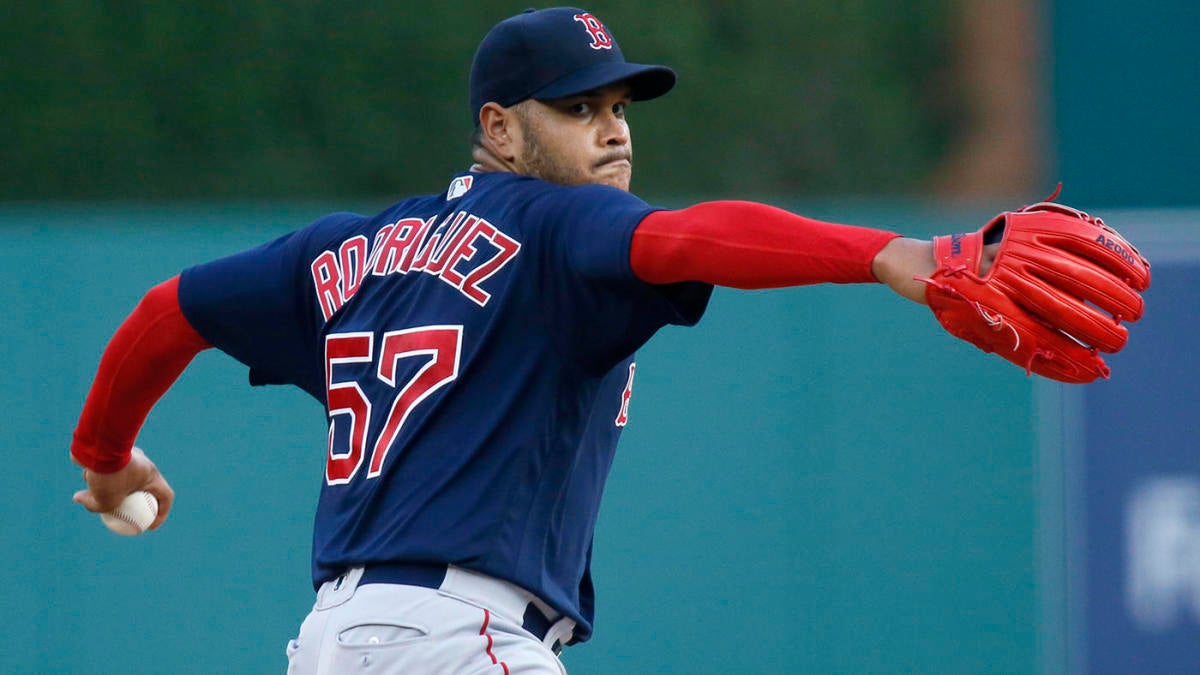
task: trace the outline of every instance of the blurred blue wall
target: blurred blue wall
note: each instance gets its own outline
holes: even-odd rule
[[[615,672],[700,673],[859,672],[1067,672],[1122,641],[1087,645],[1084,591],[1070,577],[1073,546],[1079,547],[1080,465],[1089,450],[1067,400],[1033,402],[1033,383],[1014,368],[945,335],[922,308],[898,302],[878,287],[816,288],[751,293],[719,290],[700,327],[666,330],[641,353],[631,420],[616,461],[599,525],[594,565],[599,595],[596,637],[564,657],[572,675]],[[251,390],[241,367],[223,354],[203,353],[150,417],[140,438],[180,494],[171,521],[157,534],[119,539],[69,501],[80,480],[66,456],[70,435],[105,341],[147,288],[187,265],[255,245],[345,204],[242,205],[215,207],[195,206],[0,206],[0,301],[11,321],[0,342],[6,361],[3,436],[13,478],[1,495],[0,537],[13,570],[0,606],[0,673],[283,672],[283,647],[312,602],[308,576],[309,528],[323,464],[324,415],[309,398],[290,389]],[[1046,118],[1054,177],[1065,181],[1064,200],[1094,212],[1112,206],[1196,205],[1200,179],[1200,135],[1190,132],[1200,101],[1200,3],[1163,0],[1131,6],[1116,0],[1047,2],[1051,96]],[[797,207],[810,215],[921,234],[971,229],[992,211],[932,212],[902,205],[841,203]],[[1148,225],[1125,233],[1137,243],[1159,236],[1154,252],[1174,252],[1200,225],[1195,217],[1176,219],[1176,232],[1153,228],[1161,212],[1109,219]],[[1147,306],[1170,308],[1175,332],[1194,327],[1200,306],[1186,299],[1154,302],[1154,287]],[[1194,640],[1199,619],[1181,610],[1175,634]],[[1122,492],[1104,507],[1119,514]],[[1119,400],[1120,380],[1102,390]],[[1109,359],[1120,374],[1125,353]],[[1129,351],[1127,366],[1148,356]]]
[[[1113,380],[1104,386],[1048,396],[1057,403],[1038,409],[1044,419],[1053,408],[1063,443],[1043,446],[1043,467],[1059,462],[1058,485],[1043,480],[1041,552],[1044,586],[1040,652],[1045,673],[1200,673],[1200,443],[1196,439],[1198,359],[1188,339],[1200,320],[1200,294],[1194,284],[1200,269],[1200,213],[1162,207],[1200,207],[1200,135],[1194,130],[1200,95],[1200,4],[1191,0],[1151,0],[1134,4],[1117,0],[1056,0],[1045,4],[1051,21],[1046,52],[1051,94],[1046,123],[1053,150],[1050,175],[1064,182],[1064,201],[1091,211],[1109,209],[1110,221],[1144,251],[1154,265],[1155,282],[1146,294],[1146,319],[1132,329],[1126,370],[1115,369]],[[1114,206],[1143,210],[1111,211]]]
[[[944,334],[923,308],[898,300],[879,286],[819,287],[753,293],[719,290],[699,327],[666,329],[641,353],[629,427],[620,447],[599,525],[594,564],[599,597],[596,638],[564,655],[572,675],[618,672],[701,673],[862,672],[1027,673],[1035,667],[1037,606],[1034,540],[1036,451],[1030,380],[1017,369]],[[40,206],[0,208],[0,295],[12,326],[0,338],[7,364],[4,435],[12,479],[1,497],[0,536],[12,568],[0,615],[0,672],[253,673],[284,671],[283,647],[312,603],[308,562],[310,521],[323,474],[324,411],[296,389],[250,389],[243,367],[221,353],[203,352],[150,416],[139,440],[173,483],[179,499],[165,528],[140,538],[119,538],[69,500],[81,481],[67,457],[70,435],[106,340],[147,288],[190,264],[239,250],[302,225],[332,207],[300,205],[234,207]],[[931,212],[897,205],[810,204],[796,207],[805,214],[920,234],[960,229],[987,214]]]
[[[1054,144],[1056,169],[1050,174],[1063,182],[1067,202],[1097,206],[1200,206],[1200,133],[1196,132],[1196,112],[1200,107],[1200,4],[1192,0],[1153,0],[1131,3],[1120,0],[1056,0],[1048,4],[1052,14],[1048,67],[1054,92],[1049,131]]]
[[[1200,211],[1156,209],[1105,212],[1153,263],[1153,285],[1145,292],[1145,316],[1130,328],[1130,344],[1114,360],[1112,379],[1094,386],[1074,387],[1041,381],[1036,387],[1041,453],[1038,541],[1042,614],[1039,626],[1041,663],[1046,674],[1200,673],[1200,416],[1200,361],[1192,341],[1200,310]]]

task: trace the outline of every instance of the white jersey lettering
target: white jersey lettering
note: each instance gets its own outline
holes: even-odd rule
[[[457,211],[434,227],[435,218],[406,218],[382,227],[376,235],[368,253],[366,236],[358,235],[343,242],[335,249],[323,251],[311,261],[310,268],[318,304],[326,321],[355,295],[365,275],[382,276],[423,272],[440,278],[482,308],[492,296],[480,286],[507,265],[520,252],[520,242],[505,234],[488,221],[464,211]]]

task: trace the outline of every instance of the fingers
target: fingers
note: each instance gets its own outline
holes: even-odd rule
[[[147,491],[155,497],[158,503],[158,514],[149,529],[156,529],[161,526],[168,516],[175,499],[173,490],[154,464],[140,448],[133,447],[131,461],[121,470],[111,473],[99,473],[86,468],[82,469],[81,476],[87,487],[74,493],[73,500],[89,512],[102,513],[116,509],[127,496],[139,490]]]
[[[988,271],[993,264],[1000,249],[1000,243],[988,244],[983,247],[980,259],[979,272],[980,277],[986,276]]]
[[[165,522],[173,505],[175,497],[173,489],[167,483],[160,475],[155,483],[144,489],[154,495],[158,503],[158,511],[155,519],[148,529],[151,530],[156,530]]]
[[[88,511],[99,513],[109,512],[116,509],[124,498],[134,490],[126,490],[119,488],[97,485],[94,480],[87,489],[76,492],[73,498],[75,502],[80,504]]]
[[[73,501],[79,504],[88,511],[96,513],[104,512],[106,510],[101,508],[95,497],[90,490],[80,490],[73,494]]]
[[[155,496],[158,506],[157,516],[148,529],[156,530],[165,522],[174,503],[174,492],[164,480],[160,480],[157,484],[146,486],[145,490]],[[87,511],[95,513],[104,513],[114,510],[127,495],[123,495],[116,499],[115,503],[109,506],[107,501],[101,502],[91,490],[80,490],[73,494],[73,501],[81,506]]]

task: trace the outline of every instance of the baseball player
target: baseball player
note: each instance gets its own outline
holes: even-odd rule
[[[705,202],[678,211],[654,207],[629,193],[633,154],[626,110],[630,103],[664,95],[676,81],[669,67],[628,63],[608,27],[582,8],[556,8],[522,13],[496,24],[477,48],[469,80],[474,163],[437,194],[406,198],[372,217],[338,212],[258,248],[197,265],[151,289],[116,332],[102,357],[70,447],[88,485],[74,499],[89,511],[106,511],[135,489],[147,489],[160,500],[156,529],[170,514],[173,490],[133,442],[147,414],[199,351],[215,346],[248,366],[251,385],[297,385],[321,404],[328,421],[323,482],[311,546],[315,605],[287,647],[290,673],[342,673],[360,669],[413,673],[564,673],[560,649],[587,640],[593,631],[592,538],[601,496],[619,435],[628,421],[637,349],[666,324],[693,325],[702,317],[714,285],[753,289],[820,283],[885,283],[903,297],[925,303],[926,285],[938,279],[933,243],[874,229],[819,222],[754,202]],[[996,254],[996,244],[975,249],[975,270],[984,271]]]

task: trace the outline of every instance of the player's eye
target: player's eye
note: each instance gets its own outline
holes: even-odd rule
[[[580,116],[585,116],[591,113],[592,109],[590,104],[585,102],[578,102],[571,105],[568,109],[571,115]]]

